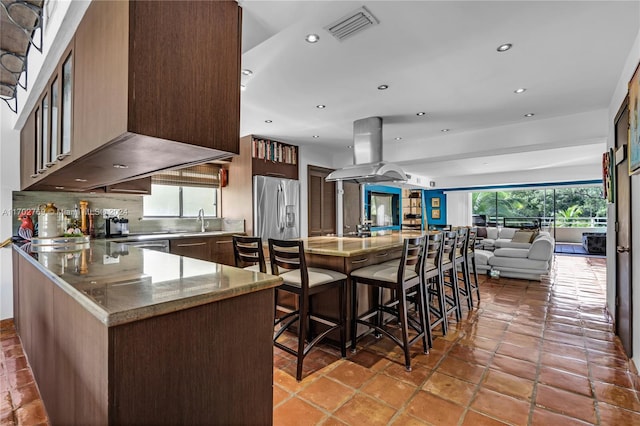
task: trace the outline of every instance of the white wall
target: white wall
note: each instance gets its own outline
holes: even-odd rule
[[[640,61],[640,32],[639,32],[632,47],[617,85],[609,107],[609,133],[606,147],[615,147],[615,134],[614,119],[628,91],[628,83]],[[632,289],[640,289],[640,174],[631,177],[632,213],[631,227],[632,233],[632,250],[631,254],[632,272]],[[615,257],[615,235],[614,220],[608,220],[607,235],[607,261],[607,306],[613,318],[615,318],[616,262]],[[636,367],[640,367],[640,291],[632,291],[632,344],[633,350],[632,359]],[[608,209],[608,218],[615,218],[615,205],[610,205]]]
[[[48,79],[73,35],[90,2],[86,1],[59,1],[48,2],[44,15],[43,53],[38,52],[36,48],[31,48],[28,57],[28,91],[18,89],[18,115],[14,114],[4,102],[0,102],[0,209],[0,241],[13,235],[18,225],[17,219],[11,215],[12,201],[12,191],[19,190],[20,163],[19,130],[26,120],[36,101],[36,96],[41,93]],[[11,248],[0,249],[0,319],[13,318],[13,305]]]
[[[471,193],[464,191],[458,191],[456,192],[445,192],[447,199],[446,203],[447,213],[447,224],[454,226],[467,226],[471,225]]]

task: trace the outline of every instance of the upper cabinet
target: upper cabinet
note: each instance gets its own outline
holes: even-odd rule
[[[188,166],[239,153],[241,10],[235,1],[150,1],[92,2],[81,21],[67,54],[61,62],[23,130],[23,189],[46,189],[84,190],[144,177],[161,170]]]

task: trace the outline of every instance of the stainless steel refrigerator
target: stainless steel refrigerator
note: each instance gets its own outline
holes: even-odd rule
[[[263,242],[267,242],[268,238],[281,239],[295,239],[300,237],[300,181],[295,180],[261,176],[254,176],[253,180],[254,224],[254,234],[262,238]]]

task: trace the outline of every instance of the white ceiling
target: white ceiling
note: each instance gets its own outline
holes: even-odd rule
[[[351,163],[352,121],[371,116],[383,117],[384,159],[398,163],[408,172],[441,182],[468,182],[467,186],[491,182],[485,176],[510,174],[512,183],[538,169],[551,181],[556,170],[574,167],[597,179],[608,132],[608,108],[628,54],[640,28],[640,3],[636,1],[323,1],[238,1],[243,8],[243,45],[242,66],[252,70],[254,75],[241,78],[247,89],[241,93],[241,135],[253,134],[306,146],[313,146],[332,154],[334,168]],[[364,5],[381,23],[341,42],[332,37],[323,27]],[[320,42],[311,45],[304,40],[307,33],[319,34]],[[502,54],[495,50],[502,43],[512,43],[514,48]],[[520,86],[528,89],[524,94],[513,93]],[[390,86],[385,92],[376,89],[382,83]],[[421,110],[428,114],[420,117],[415,114]],[[534,118],[523,117],[532,111]]]

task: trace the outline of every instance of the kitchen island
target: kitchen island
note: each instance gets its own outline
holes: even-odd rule
[[[345,237],[329,236],[311,237],[304,239],[306,258],[309,266],[332,269],[348,275],[352,271],[359,268],[384,262],[401,257],[403,245],[405,238],[423,235],[423,233],[415,231],[403,232],[394,232],[383,235],[362,238],[353,236]],[[338,318],[338,292],[328,291],[317,295],[312,298],[312,310],[319,314]],[[358,310],[360,314],[368,310],[371,306],[371,297],[372,289],[367,286],[358,286],[358,296],[359,305]],[[348,325],[353,317],[351,306],[352,293],[350,280],[348,282],[346,319]],[[330,339],[336,342],[338,341],[338,334],[330,334]],[[347,340],[351,338],[350,326],[347,330]],[[389,298],[389,293],[385,290],[382,297]],[[359,326],[358,334],[365,327]],[[322,327],[322,325],[313,324],[313,326]]]
[[[98,241],[68,252],[35,252],[27,245],[14,248],[14,309],[16,326],[52,424],[272,424],[272,383],[273,289],[283,281],[274,276],[161,252],[131,248],[127,255],[113,256],[106,241]]]

